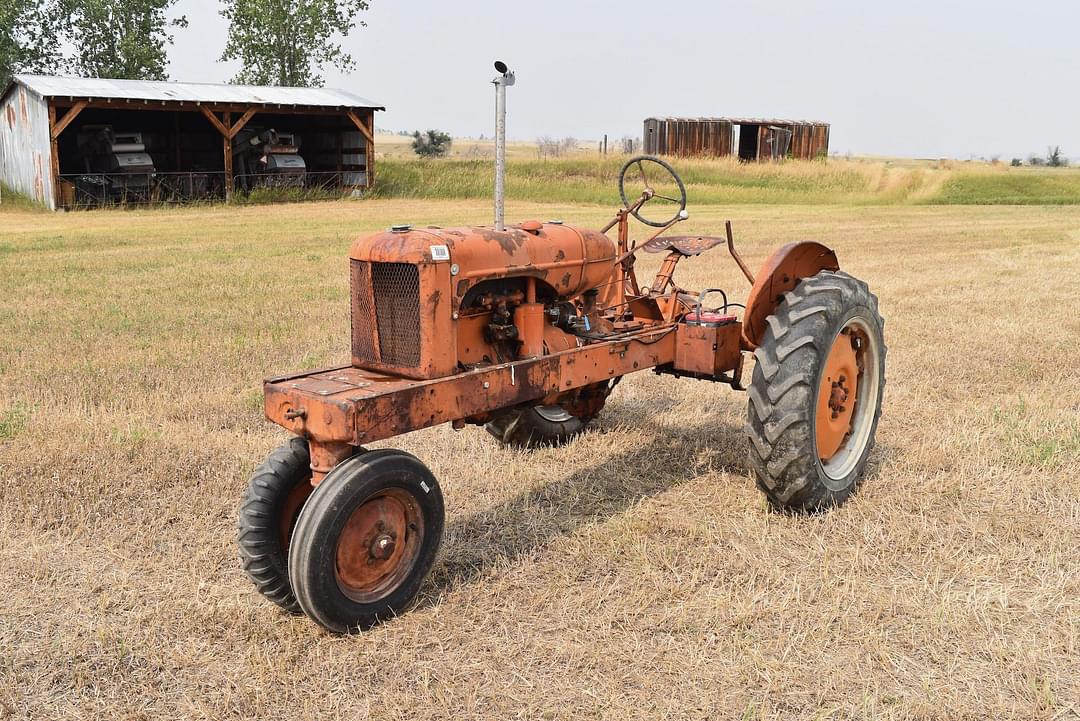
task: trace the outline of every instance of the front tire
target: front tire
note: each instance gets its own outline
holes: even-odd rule
[[[300,610],[290,584],[287,567],[290,538],[302,507],[312,492],[309,450],[307,442],[302,438],[294,437],[289,442],[274,450],[256,470],[249,481],[248,488],[238,514],[238,530],[237,541],[243,569],[258,591],[264,596],[287,611],[296,613]]]
[[[313,620],[332,632],[347,633],[365,629],[402,612],[414,599],[433,564],[445,523],[443,499],[437,480],[419,460],[406,452],[382,449],[346,460],[327,475],[301,512],[289,551],[289,576],[300,608]]]
[[[750,462],[757,484],[776,508],[806,512],[840,504],[852,494],[861,480],[873,444],[883,396],[886,347],[877,299],[863,282],[843,272],[823,271],[800,282],[770,315],[760,345],[754,352],[756,363],[750,387],[746,431],[750,441]]]

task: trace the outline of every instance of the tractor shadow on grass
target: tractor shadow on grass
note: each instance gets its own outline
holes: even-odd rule
[[[673,428],[652,423],[645,408],[622,408],[619,412],[619,424],[649,430],[652,439],[647,445],[608,457],[600,463],[583,467],[570,475],[521,494],[498,505],[447,525],[438,563],[424,588],[420,607],[435,602],[442,593],[473,582],[497,568],[504,567],[542,550],[557,538],[572,534],[578,529],[622,513],[635,504],[707,472],[727,472],[742,480],[747,473],[745,440],[739,428],[714,413],[694,418],[694,423]],[[750,480],[744,480],[748,492],[757,493]],[[572,443],[565,452],[574,453]]]

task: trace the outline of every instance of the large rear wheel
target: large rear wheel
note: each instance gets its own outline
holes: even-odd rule
[[[607,381],[599,382],[579,389],[574,396],[567,398],[567,406],[555,405],[537,406],[509,411],[487,423],[484,428],[503,444],[519,448],[534,448],[565,444],[584,431],[587,425],[597,416],[604,406],[608,397],[622,377],[617,377]]]
[[[863,282],[843,272],[823,271],[801,282],[781,301],[774,314],[767,318],[767,328],[755,353],[756,364],[749,392],[747,433],[750,440],[750,461],[757,483],[775,507],[804,511],[839,505],[854,491],[863,474],[873,444],[883,396],[886,347],[877,299]]]
[[[485,429],[503,444],[520,448],[535,448],[544,446],[563,445],[584,431],[591,418],[578,418],[559,406],[536,406],[510,412],[486,424]]]
[[[289,576],[300,607],[309,617],[330,631],[342,633],[359,631],[398,614],[413,601],[434,562],[444,526],[444,508],[440,487],[431,472],[415,457],[399,450],[376,450],[340,463],[325,477],[300,514],[289,551]]]

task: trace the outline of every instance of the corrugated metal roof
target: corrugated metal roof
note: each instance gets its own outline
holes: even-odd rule
[[[125,80],[17,74],[13,80],[44,97],[70,97],[83,98],[241,104],[370,108],[385,110],[384,106],[344,90],[325,88],[282,87],[160,81]]]

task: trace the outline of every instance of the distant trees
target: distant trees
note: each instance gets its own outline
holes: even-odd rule
[[[0,83],[4,83],[16,72],[54,72],[58,69],[80,75],[111,78],[161,80],[166,79],[167,49],[173,40],[169,28],[187,26],[185,16],[169,19],[168,14],[178,0],[0,0]],[[68,52],[61,56],[60,48]]]
[[[1035,154],[1030,154],[1026,160],[1026,164],[1030,166],[1037,167],[1045,166],[1052,167],[1067,167],[1069,164],[1069,160],[1059,146],[1052,146],[1048,148],[1046,157]],[[1020,159],[1014,158],[1012,162],[1013,167],[1022,165]]]
[[[1051,167],[1063,167],[1068,165],[1068,160],[1062,153],[1060,146],[1054,146],[1048,149],[1046,164]]]
[[[412,148],[418,156],[426,158],[436,158],[445,156],[449,153],[452,143],[452,137],[447,133],[429,128],[424,134],[417,130],[413,134]]]
[[[128,79],[163,80],[169,78],[166,71],[168,46],[174,41],[168,29],[187,27],[186,16],[169,19],[167,14],[179,0],[58,0],[60,33],[73,47],[73,54],[64,65],[70,71],[83,76]]]
[[[220,57],[222,61],[239,60],[242,66],[233,82],[263,85],[322,87],[324,80],[319,72],[328,66],[347,73],[356,67],[353,58],[343,50],[337,38],[346,36],[356,27],[366,25],[356,17],[369,6],[367,0],[305,0],[301,2],[283,2],[279,0],[224,0],[224,7],[219,13],[229,21],[227,43]]]
[[[0,0],[0,88],[4,87],[14,74],[20,72],[46,72],[57,62],[57,23],[50,17],[50,7],[46,0]]]
[[[576,149],[578,145],[577,139],[570,137],[566,137],[560,140],[545,136],[540,136],[536,141],[538,150],[538,154],[541,159],[548,157],[559,157]]]

